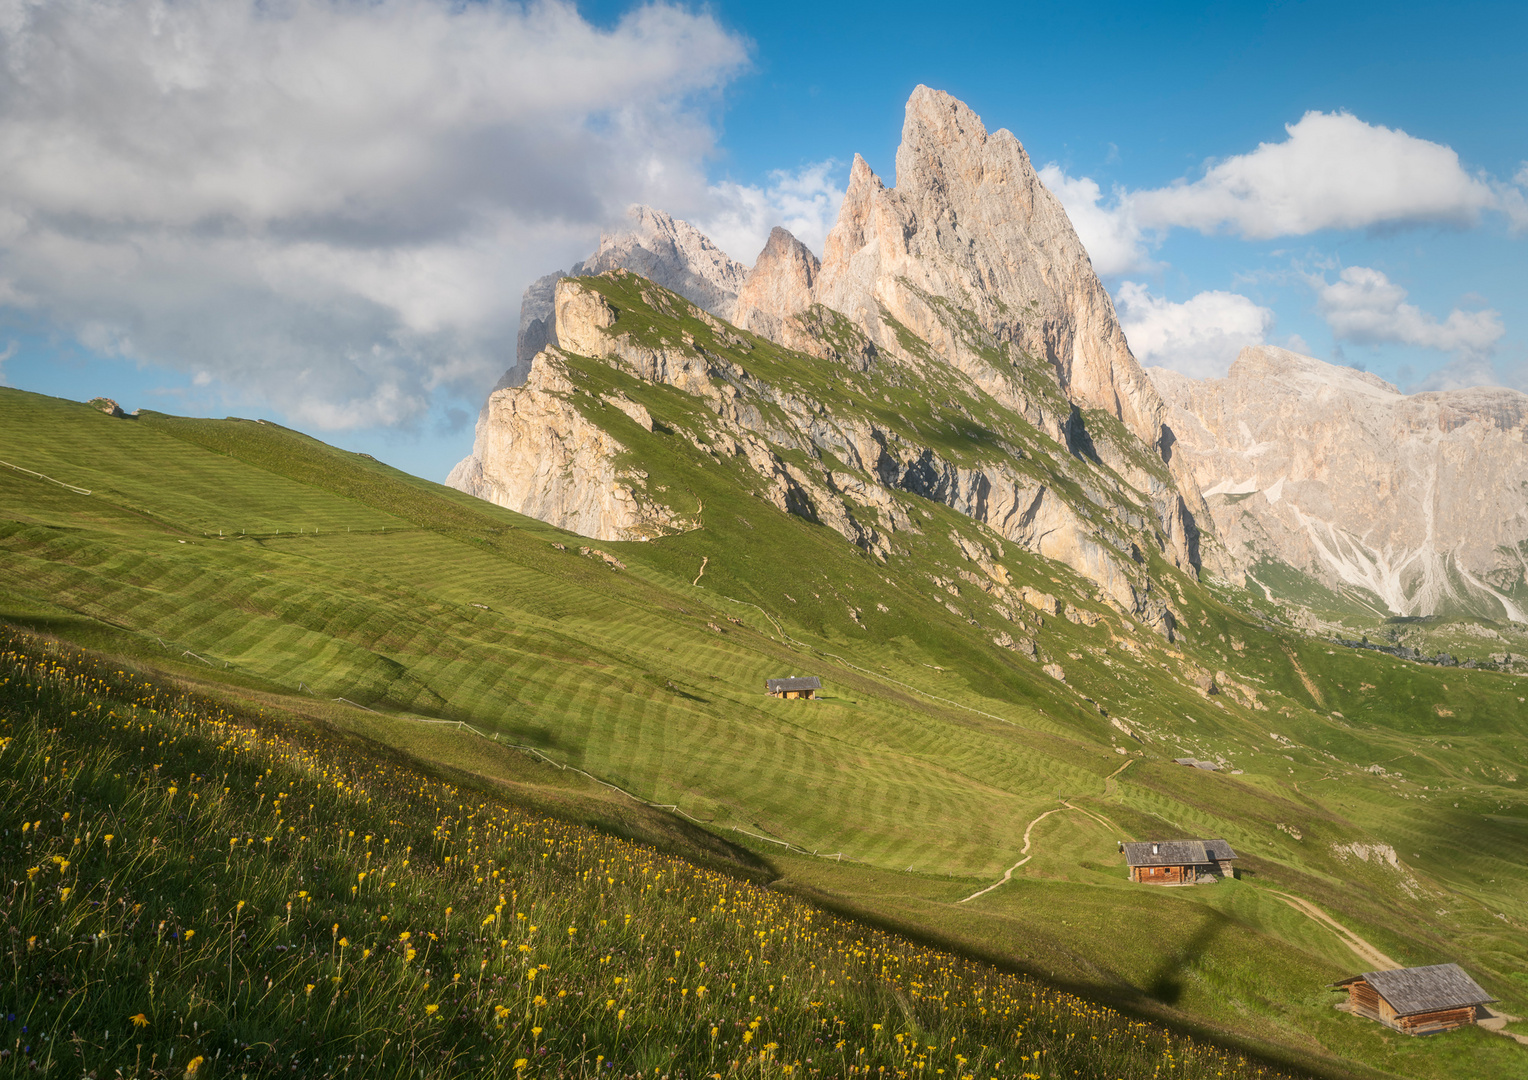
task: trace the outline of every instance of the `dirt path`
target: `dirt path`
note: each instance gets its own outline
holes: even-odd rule
[[[1370,970],[1395,970],[1403,966],[1339,923],[1313,904],[1301,898],[1275,890],[1269,890],[1297,910],[1336,932],[1345,945],[1366,963],[1374,965]]]
[[[1523,1019],[1482,1005],[1477,1010],[1486,1014],[1484,1018],[1477,1020],[1477,1026],[1484,1029],[1511,1039],[1523,1045],[1528,1046],[1528,1036],[1506,1031],[1505,1024],[1519,1021]]]
[[[1021,852],[1022,858],[1006,871],[1000,880],[962,899],[957,903],[964,903],[977,898],[995,889],[1011,880],[1013,872],[1032,859],[1033,855],[1028,854],[1031,844],[1031,834],[1034,827],[1041,821],[1051,815],[1073,807],[1063,806],[1045,812],[1029,823],[1024,835],[1024,842]]]
[[[699,582],[705,571],[708,560],[708,556],[703,556],[702,562],[699,571],[691,586],[698,586]]]
[[[1103,815],[1079,806],[1075,806],[1068,801],[1063,801],[1066,808],[1075,810],[1118,834],[1121,833],[1120,827]]]

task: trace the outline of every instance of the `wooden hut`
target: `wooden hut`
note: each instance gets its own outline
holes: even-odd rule
[[[1234,876],[1233,860],[1238,857],[1225,839],[1183,840],[1120,843],[1120,850],[1125,854],[1131,881],[1164,885],[1195,884],[1204,876],[1215,878]]]
[[[787,699],[814,698],[817,692],[821,690],[820,678],[813,676],[770,679],[766,683],[766,689],[770,696]]]
[[[1333,989],[1347,989],[1349,1000],[1338,1007],[1379,1022],[1409,1035],[1425,1035],[1447,1031],[1477,1022],[1477,1007],[1495,1000],[1456,964],[1449,964],[1369,972],[1332,984]]]

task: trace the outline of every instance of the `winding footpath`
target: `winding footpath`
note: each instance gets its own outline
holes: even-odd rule
[[[1045,812],[1029,823],[1024,835],[1024,842],[1021,852],[1022,858],[1007,870],[1000,880],[962,899],[958,903],[966,903],[996,889],[1010,880],[1014,871],[1032,859],[1034,855],[1028,854],[1031,844],[1031,833],[1035,826],[1041,821],[1053,814],[1058,813],[1065,809],[1076,809],[1065,805]]]

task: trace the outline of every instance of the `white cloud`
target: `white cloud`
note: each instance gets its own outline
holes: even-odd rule
[[[0,350],[0,385],[8,385],[5,379],[4,372],[4,367],[5,363],[15,356],[19,349],[19,342],[14,339],[10,339],[3,350]]]
[[[527,280],[587,253],[602,225],[621,220],[630,202],[647,202],[684,212],[713,205],[701,167],[715,140],[707,112],[716,91],[746,62],[746,46],[708,15],[660,2],[636,8],[607,29],[591,25],[568,0],[460,4],[445,0],[62,0],[46,4],[17,0],[0,5],[0,306],[29,306],[96,349],[192,371],[205,371],[308,424],[333,428],[414,422],[439,388],[475,393],[513,359],[519,290]]]
[[[1147,250],[1170,228],[1191,228],[1207,234],[1226,230],[1250,240],[1305,235],[1324,229],[1351,229],[1428,224],[1473,226],[1486,210],[1505,214],[1514,233],[1528,228],[1528,209],[1521,189],[1528,186],[1528,165],[1515,178],[1516,187],[1466,172],[1453,148],[1363,121],[1348,113],[1311,112],[1286,127],[1287,138],[1211,164],[1199,180],[1183,180],[1164,188],[1127,191],[1116,187],[1107,203],[1092,178],[1071,178],[1054,162],[1041,169],[1042,179],[1062,202],[1101,274],[1124,273],[1148,265]]]
[[[1179,304],[1150,294],[1145,284],[1127,281],[1120,286],[1116,298],[1122,326],[1133,353],[1142,364],[1165,366],[1196,378],[1224,376],[1241,348],[1263,343],[1274,322],[1274,313],[1243,295],[1221,291],[1204,291]]]
[[[1038,170],[1041,180],[1063,205],[1098,274],[1108,276],[1148,269],[1152,266],[1141,230],[1134,219],[1132,202],[1121,189],[1115,188],[1112,206],[1101,206],[1102,193],[1098,184],[1089,177],[1072,178],[1053,162]]]
[[[1224,227],[1252,240],[1306,234],[1325,228],[1354,229],[1386,224],[1444,223],[1462,226],[1474,224],[1483,210],[1497,208],[1498,196],[1489,183],[1464,171],[1453,149],[1378,125],[1371,125],[1350,114],[1311,111],[1286,129],[1288,137],[1280,143],[1262,143],[1253,151],[1212,165],[1201,180],[1134,194],[1135,213],[1146,227],[1182,226],[1209,233]]]
[[[1494,310],[1466,311],[1455,307],[1443,321],[1407,302],[1407,291],[1376,269],[1364,267],[1344,267],[1336,281],[1329,283],[1321,275],[1308,279],[1317,295],[1318,307],[1339,341],[1367,344],[1396,343],[1452,353],[1464,358],[1485,356],[1505,333],[1500,314]]]
[[[728,181],[711,186],[708,191],[713,206],[697,215],[694,223],[735,260],[751,265],[764,246],[773,227],[780,225],[820,256],[828,232],[834,224],[846,190],[834,178],[840,170],[839,162],[831,160],[806,165],[794,172],[779,169],[771,173],[769,186],[743,185]]]

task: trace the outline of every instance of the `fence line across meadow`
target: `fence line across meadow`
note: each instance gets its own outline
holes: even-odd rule
[[[0,464],[17,471],[57,485],[81,495],[88,496],[92,494],[91,490],[74,485],[58,480],[47,475],[0,459]]]

